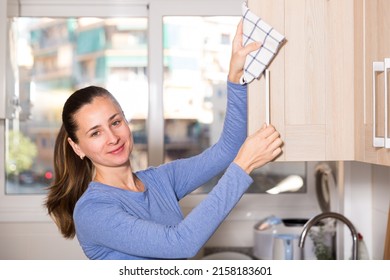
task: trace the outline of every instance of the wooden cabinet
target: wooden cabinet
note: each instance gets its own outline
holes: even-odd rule
[[[389,26],[389,12],[390,1],[382,0],[249,0],[248,5],[251,10],[285,36],[287,40],[269,67],[270,122],[278,129],[284,142],[283,153],[277,161],[291,161],[354,160],[390,165],[389,149],[372,148],[372,61],[383,61],[385,57],[390,57]],[[266,80],[264,76],[248,85],[249,102],[248,133],[252,133],[262,125],[266,119],[265,112]],[[377,114],[384,111],[381,106]],[[383,122],[380,129],[384,130],[384,117]]]
[[[270,121],[280,132],[284,142],[283,155],[277,160],[292,161],[331,160],[352,160],[354,156],[354,147],[353,102],[353,90],[354,84],[353,73],[354,69],[353,60],[353,22],[350,22],[353,17],[353,1],[327,0],[248,0],[249,8],[286,37],[286,42],[268,68],[270,72]],[[265,119],[264,111],[265,87],[265,79],[262,77],[249,84],[249,125],[248,132],[251,133],[261,126]]]
[[[357,106],[363,109],[364,114],[356,114],[357,136],[359,135],[357,146],[356,159],[362,161],[377,164],[386,165],[390,165],[390,115],[389,84],[390,50],[390,1],[386,0],[364,0],[363,3],[363,19],[361,23],[363,47],[363,61],[361,77],[364,83],[357,96]],[[385,143],[385,138],[387,138],[387,147],[384,147]],[[374,146],[374,134],[377,142]]]

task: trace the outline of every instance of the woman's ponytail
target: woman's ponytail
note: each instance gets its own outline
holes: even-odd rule
[[[68,142],[68,135],[63,126],[62,125],[57,137],[54,150],[54,182],[49,188],[49,192],[45,204],[49,213],[59,228],[62,234],[66,238],[73,238],[75,235],[75,228],[73,218],[73,211],[77,201],[86,190],[90,181],[92,180],[92,174],[93,170],[91,161],[87,158],[81,159],[74,152]]]

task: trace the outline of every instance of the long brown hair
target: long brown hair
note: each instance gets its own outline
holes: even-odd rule
[[[114,97],[104,88],[94,86],[90,86],[76,91],[67,99],[64,105],[62,115],[62,125],[57,136],[54,149],[54,179],[53,183],[48,189],[48,195],[45,204],[50,215],[65,238],[74,238],[75,234],[75,227],[73,219],[73,212],[77,201],[85,191],[92,179],[94,170],[92,162],[87,158],[81,159],[73,150],[68,141],[68,136],[73,142],[78,143],[76,132],[78,128],[78,124],[74,116],[84,105],[89,104],[97,97],[108,97],[118,104]]]

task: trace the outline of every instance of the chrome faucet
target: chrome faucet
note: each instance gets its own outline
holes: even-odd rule
[[[356,229],[352,223],[344,216],[338,213],[332,212],[326,212],[318,215],[312,218],[308,221],[305,224],[302,231],[299,242],[299,247],[302,248],[304,247],[305,240],[310,228],[316,224],[321,220],[325,218],[334,218],[341,221],[348,226],[349,230],[350,229],[353,241],[352,252],[352,259],[357,261],[358,257],[358,233]]]

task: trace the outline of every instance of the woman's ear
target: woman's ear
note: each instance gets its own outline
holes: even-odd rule
[[[73,150],[80,158],[82,160],[84,159],[85,155],[82,151],[78,144],[73,141],[69,136],[67,139],[68,142],[71,146]]]

